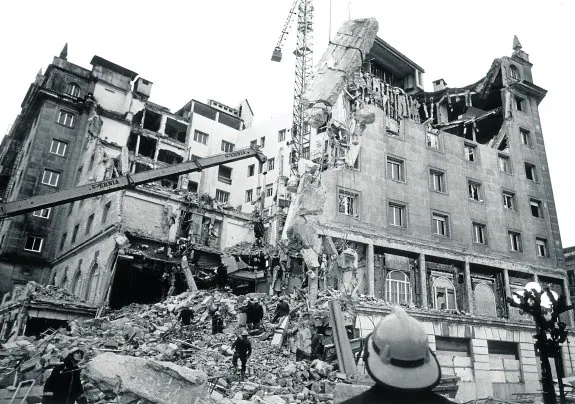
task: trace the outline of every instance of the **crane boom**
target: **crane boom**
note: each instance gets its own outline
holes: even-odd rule
[[[262,165],[268,158],[258,148],[250,147],[231,152],[197,159],[163,168],[122,176],[88,184],[52,193],[39,195],[26,199],[8,202],[0,206],[0,220],[35,210],[55,206],[121,190],[170,177],[174,175],[179,175],[188,173],[252,157],[257,158]]]

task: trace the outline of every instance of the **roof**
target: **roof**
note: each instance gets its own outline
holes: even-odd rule
[[[376,37],[375,41],[369,53],[369,55],[375,58],[377,62],[381,63],[394,73],[404,75],[410,73],[413,68],[424,73],[424,69],[407,57],[380,38]]]
[[[131,81],[132,80],[139,75],[137,73],[116,64],[96,55],[92,59],[90,63],[93,66],[97,65],[105,67],[111,70],[126,76],[130,77]]]

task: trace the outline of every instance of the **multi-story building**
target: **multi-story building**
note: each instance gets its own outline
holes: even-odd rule
[[[564,248],[563,252],[565,260],[565,267],[567,272],[569,288],[570,292],[571,300],[575,302],[575,245],[570,247]]]

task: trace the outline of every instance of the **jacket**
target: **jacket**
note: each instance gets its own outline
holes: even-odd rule
[[[73,359],[74,351],[69,354],[65,359],[63,364],[54,367],[44,386],[44,397],[42,403],[47,404],[72,404],[76,402],[80,404],[88,403],[86,399],[83,395],[84,391],[80,377],[80,368],[75,364]]]
[[[413,403],[422,404],[453,404],[453,401],[430,390],[426,390],[421,392],[411,392],[403,390],[390,389],[380,385],[375,385],[366,391],[341,403],[342,404],[409,404]]]
[[[234,343],[233,343],[231,348],[235,350],[239,357],[247,357],[251,356],[252,351],[251,342],[247,339],[245,339],[245,340],[240,337],[238,337]]]

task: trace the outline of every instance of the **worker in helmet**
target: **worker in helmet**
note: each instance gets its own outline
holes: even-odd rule
[[[364,355],[364,361],[370,377],[375,381],[375,385],[368,390],[343,402],[342,404],[403,403],[438,404],[453,403],[449,399],[431,391],[441,380],[441,372],[439,363],[429,346],[426,333],[421,323],[409,315],[400,306],[394,306],[391,313],[379,322],[375,329],[366,340]]]
[[[234,369],[237,369],[237,362],[239,358],[241,362],[241,379],[245,378],[247,359],[251,356],[252,350],[251,343],[248,338],[248,334],[247,330],[243,330],[240,335],[232,345],[232,349],[234,350],[234,354],[232,360],[233,365]]]
[[[84,356],[84,351],[80,349],[75,349],[68,354],[64,360],[63,364],[54,367],[44,386],[42,404],[71,404],[75,403],[82,404],[86,404],[87,400],[84,394],[84,390],[81,382],[80,373],[81,371],[78,365],[82,360]]]

